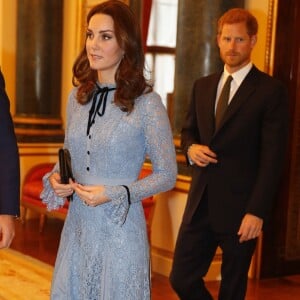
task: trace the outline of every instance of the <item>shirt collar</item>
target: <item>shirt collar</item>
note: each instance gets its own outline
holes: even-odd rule
[[[240,86],[240,85],[251,69],[254,63],[250,62],[248,64],[239,70],[231,74],[226,70],[225,66],[224,65],[223,78],[227,78],[230,74],[232,76],[234,81],[235,81],[238,86]]]

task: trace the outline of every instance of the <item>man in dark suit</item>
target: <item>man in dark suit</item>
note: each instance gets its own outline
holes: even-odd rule
[[[174,289],[182,300],[200,300],[213,299],[206,287],[203,280],[213,259],[218,245],[222,250],[221,284],[219,294],[219,300],[241,300],[245,297],[248,271],[255,246],[269,212],[279,184],[287,140],[288,105],[286,91],[280,82],[260,71],[251,62],[251,52],[256,43],[258,26],[256,18],[246,10],[237,8],[228,11],[218,20],[218,34],[217,39],[221,57],[224,63],[223,72],[198,79],[194,85],[190,105],[182,132],[182,147],[187,156],[188,163],[192,165],[192,180],[186,206],[177,240],[170,280]],[[220,108],[224,100],[223,85],[229,75],[232,77],[227,86],[228,95],[225,108]]]
[[[20,179],[19,162],[18,148],[12,120],[9,109],[10,105],[5,89],[5,82],[2,74],[0,70],[0,169],[1,167],[0,176],[0,249],[2,248],[9,247],[15,234],[15,217],[19,216]]]

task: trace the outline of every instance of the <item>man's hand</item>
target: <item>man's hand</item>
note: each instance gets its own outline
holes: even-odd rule
[[[197,165],[201,167],[205,167],[210,163],[217,163],[217,156],[209,147],[205,145],[194,144],[190,146],[187,153],[189,158]]]
[[[8,215],[0,215],[0,249],[3,248],[8,248],[10,245],[14,237],[15,233],[15,229],[14,216]]]
[[[243,219],[241,225],[237,234],[240,236],[240,240],[239,238],[240,243],[253,239],[257,238],[260,234],[262,230],[263,224],[263,219],[260,218],[251,214],[246,214]]]

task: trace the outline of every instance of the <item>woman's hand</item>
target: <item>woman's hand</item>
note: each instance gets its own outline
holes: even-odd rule
[[[55,172],[57,173],[53,173],[49,178],[50,185],[51,185],[56,195],[60,197],[65,198],[72,195],[74,191],[71,185],[71,183],[67,184],[61,184],[61,179],[59,173]]]
[[[105,187],[103,186],[91,186],[83,185],[76,183],[72,182],[71,186],[80,198],[87,206],[91,206],[94,207],[109,201],[108,197],[104,195]]]

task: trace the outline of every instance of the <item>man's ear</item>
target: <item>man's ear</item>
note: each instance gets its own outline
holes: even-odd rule
[[[252,35],[250,38],[251,45],[252,49],[256,44],[257,40],[257,35]]]

